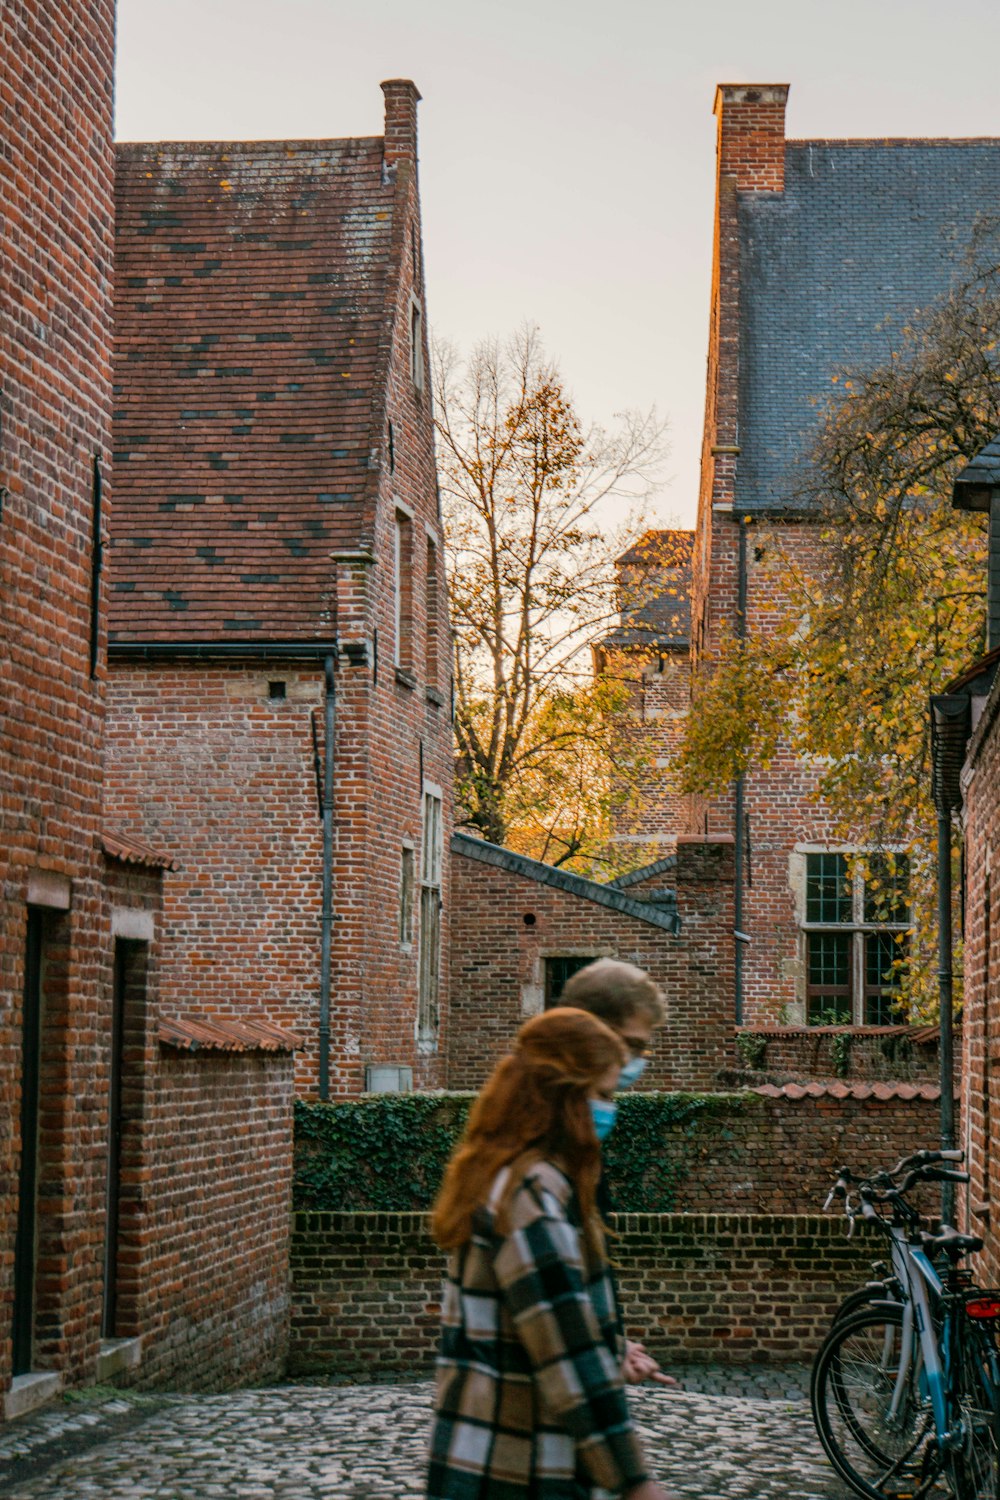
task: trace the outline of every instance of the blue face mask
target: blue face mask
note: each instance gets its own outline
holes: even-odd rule
[[[596,1135],[599,1141],[603,1141],[610,1133],[614,1125],[618,1107],[615,1102],[602,1099],[591,1098],[589,1103]]]
[[[632,1058],[622,1067],[618,1085],[619,1089],[626,1089],[637,1082],[649,1063],[647,1058],[640,1056]]]

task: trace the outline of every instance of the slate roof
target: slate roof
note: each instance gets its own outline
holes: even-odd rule
[[[623,597],[620,623],[600,643],[603,647],[620,649],[632,646],[657,647],[687,647],[690,636],[692,566],[694,535],[692,531],[668,529],[650,529],[616,560],[622,582]],[[642,601],[643,577],[647,572],[652,596]],[[641,596],[633,601],[629,599],[630,588]]]
[[[296,142],[129,144],[117,148],[116,373],[113,540],[110,589],[111,641],[226,639],[330,639],[333,627],[331,551],[357,546],[369,466],[378,351],[392,296],[388,283],[394,185],[383,171],[383,139],[377,138]]]
[[[1000,139],[972,140],[798,141],[786,143],[784,193],[741,193],[738,207],[741,257],[740,440],[736,503],[750,512],[801,504],[805,477],[803,459],[817,427],[819,409],[835,391],[833,374],[880,363],[899,345],[904,324],[948,289],[960,274],[975,230],[995,225],[1000,202]]]

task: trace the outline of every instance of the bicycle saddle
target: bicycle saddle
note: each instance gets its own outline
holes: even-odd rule
[[[982,1238],[975,1235],[963,1234],[948,1225],[942,1225],[936,1235],[921,1231],[919,1238],[921,1246],[930,1256],[942,1252],[950,1256],[958,1257],[966,1254],[975,1253],[983,1248],[984,1242]]]

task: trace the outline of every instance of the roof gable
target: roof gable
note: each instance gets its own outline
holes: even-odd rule
[[[384,170],[381,137],[326,141],[125,145],[118,148],[114,508],[110,606],[112,640],[328,639],[334,629],[331,552],[358,544],[369,477],[373,416],[380,408],[378,351],[397,302],[391,248],[395,172]]]

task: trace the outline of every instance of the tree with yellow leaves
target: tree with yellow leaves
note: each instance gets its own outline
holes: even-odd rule
[[[486,838],[552,863],[588,870],[603,857],[612,805],[633,796],[644,763],[642,746],[626,745],[618,727],[629,685],[593,678],[590,648],[616,617],[614,558],[644,530],[642,506],[662,450],[662,429],[653,414],[624,414],[613,431],[582,425],[556,366],[546,355],[536,329],[526,327],[505,343],[488,339],[463,363],[448,345],[437,345],[435,357],[436,422],[455,649],[455,680],[459,818]]]

